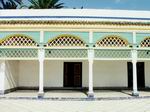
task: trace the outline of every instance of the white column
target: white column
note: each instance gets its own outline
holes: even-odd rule
[[[134,96],[138,96],[139,94],[137,88],[137,65],[136,67],[137,63],[137,51],[136,50],[132,50],[132,58],[133,72],[133,90],[132,95]]]
[[[93,59],[94,55],[94,50],[90,49],[88,50],[89,60],[88,58],[89,64],[89,86],[88,97],[94,97],[93,86],[93,61],[94,63]]]
[[[90,46],[88,47],[90,47],[88,51],[88,55],[89,67],[89,84],[88,97],[94,97],[93,86],[93,64],[94,60],[93,62],[94,56],[94,49],[92,47],[94,46],[91,46],[93,42],[93,31],[89,31],[89,40]]]
[[[40,48],[39,51],[39,92],[38,96],[41,97],[43,97],[44,93],[44,53],[45,55],[44,49]]]
[[[136,43],[136,32],[133,32],[133,44],[132,57],[133,73],[133,90],[132,95],[134,96],[138,96],[139,95],[137,87],[137,65],[136,67],[137,63],[137,56]]]

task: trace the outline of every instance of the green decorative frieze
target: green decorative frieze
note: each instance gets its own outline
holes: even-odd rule
[[[129,50],[125,50],[111,49],[96,49],[95,52],[95,58],[131,58],[131,51]]]
[[[38,58],[38,50],[36,49],[0,49],[0,58]]]
[[[86,49],[46,49],[45,52],[45,57],[48,58],[87,58],[88,57],[88,53]]]
[[[150,50],[138,50],[138,58],[150,58]]]

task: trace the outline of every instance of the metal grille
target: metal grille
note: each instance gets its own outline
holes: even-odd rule
[[[47,46],[54,47],[65,46],[69,46],[67,47],[72,46],[77,47],[78,46],[83,47],[81,46],[86,46],[86,45],[82,40],[77,37],[70,35],[62,35],[54,39],[49,41],[47,45]]]
[[[0,42],[0,46],[37,46],[37,43],[29,37],[22,35],[12,35],[14,36],[10,36],[6,38],[5,38]]]
[[[45,57],[48,58],[87,58],[88,57],[88,53],[86,49],[46,49],[45,52]]]
[[[138,50],[137,54],[138,52],[138,58],[150,58],[150,50]]]
[[[102,50],[98,49],[96,50],[95,51],[95,58],[131,58],[131,51],[129,50],[117,50],[113,49],[115,50],[111,49],[100,49]]]
[[[36,49],[0,49],[0,57],[3,58],[37,58],[38,56],[38,50]]]
[[[128,42],[122,39],[121,38],[121,37],[115,35],[111,35],[109,36],[108,36],[101,40],[96,43],[96,46],[99,47],[126,47],[128,44]]]

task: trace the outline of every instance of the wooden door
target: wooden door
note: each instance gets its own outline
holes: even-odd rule
[[[64,87],[81,87],[82,85],[82,63],[80,62],[65,62],[64,65]]]

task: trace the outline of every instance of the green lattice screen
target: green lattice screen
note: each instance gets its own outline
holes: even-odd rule
[[[3,58],[37,58],[38,56],[38,50],[36,49],[0,49],[0,57]]]

